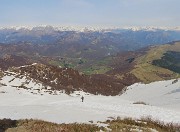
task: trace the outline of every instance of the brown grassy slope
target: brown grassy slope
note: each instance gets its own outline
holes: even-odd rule
[[[3,73],[0,68],[0,79],[3,75]]]
[[[4,120],[0,120],[0,132],[5,132],[3,131],[10,132],[93,132],[100,131],[100,128],[92,124],[80,124],[76,123],[70,124],[59,124],[47,122],[46,121],[36,120],[30,119],[32,120],[18,120],[2,119]]]
[[[80,124],[76,123],[68,124],[58,124],[44,121],[40,120],[32,120],[34,119],[26,120],[28,119],[22,120],[14,120],[6,119],[0,120],[0,131],[13,132],[99,132],[102,130],[106,132],[112,131],[113,132],[120,132],[118,131],[125,132],[130,131],[137,132],[141,131],[146,132],[158,131],[159,132],[176,132],[180,131],[180,124],[171,124],[173,123],[166,124],[162,122],[158,121],[155,121],[150,118],[143,118],[139,120],[134,120],[130,118],[126,118],[124,119],[116,118],[118,119],[108,120],[106,122],[102,122],[103,124],[107,124],[108,125],[105,129],[105,127],[99,127],[93,124]]]
[[[59,68],[54,66],[50,66],[42,64],[36,64],[34,65],[29,65],[27,66],[14,69],[14,71],[20,74],[21,75],[26,75],[41,82],[46,85],[50,86],[54,89],[51,90],[65,90],[67,94],[68,93],[75,91],[80,90],[94,94],[111,95],[118,95],[127,84],[116,78],[112,76],[106,75],[92,75],[90,76],[82,74],[77,71],[70,68]]]
[[[176,51],[180,52],[180,42],[174,42],[174,43],[157,46],[150,47],[146,48],[136,51],[132,52],[128,52],[119,54],[113,58],[112,57],[112,62],[111,67],[112,65],[113,69],[106,73],[112,75],[113,75],[120,79],[122,82],[126,82],[129,81],[129,85],[131,82],[131,84],[135,82],[140,82],[149,83],[155,81],[166,80],[180,77],[180,75],[179,74],[164,68],[153,65],[152,66],[152,61],[155,60],[160,59],[163,55],[165,53],[168,51]],[[124,77],[128,75],[131,76],[131,79],[127,79]]]
[[[180,131],[180,124],[171,124],[173,123],[166,124],[162,122],[157,120],[155,121],[150,118],[146,117],[148,118],[143,118],[139,120],[134,120],[130,118],[121,119],[119,118],[109,121],[111,120],[109,120],[105,122],[109,124],[109,128],[114,132],[119,132],[119,131],[123,132],[127,132],[131,131],[136,132],[142,131],[143,132],[152,132],[154,129],[154,131],[163,132],[176,132]]]
[[[135,60],[136,65],[135,65],[133,70],[129,73],[131,73],[137,77],[137,78],[146,83],[152,82],[155,81],[165,80],[169,79],[176,78],[180,77],[180,75],[169,70],[164,68],[152,65],[152,61],[155,60],[160,59],[163,55],[165,53],[168,51],[176,51],[180,52],[180,42],[176,42],[172,44],[166,44],[164,45],[151,47],[149,51],[144,55],[139,57]]]
[[[145,54],[147,49],[143,49],[143,50],[135,52],[136,51],[127,52],[118,54],[117,56],[112,57],[111,66],[113,70],[108,71],[106,74],[113,76],[115,76],[117,78],[123,83],[128,84],[125,86],[128,86],[137,82],[138,82],[142,81],[133,74],[131,72],[134,68],[134,67],[136,64],[135,60],[139,57]]]
[[[11,67],[16,66],[16,67],[24,65],[31,64],[31,61],[29,59],[19,56],[7,54],[3,56],[0,58],[0,69],[5,70],[6,70]]]

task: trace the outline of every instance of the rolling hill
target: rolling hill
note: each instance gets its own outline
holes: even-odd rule
[[[180,43],[179,41],[168,44],[166,44],[158,46],[153,46],[133,52],[122,54],[117,55],[114,59],[114,64],[112,60],[112,64],[113,69],[106,73],[113,75],[120,77],[118,78],[123,78],[124,75],[132,75],[142,82],[147,83],[155,81],[166,80],[173,78],[179,78],[180,76],[178,72],[180,59],[177,58],[179,58],[180,48]],[[163,62],[168,62],[172,65],[168,66],[164,66],[161,60],[163,60]],[[171,58],[165,56],[169,53],[174,53],[176,54],[174,56],[171,54]],[[168,61],[172,61],[171,63]],[[174,66],[175,68],[171,67]],[[158,65],[157,63],[158,60]]]

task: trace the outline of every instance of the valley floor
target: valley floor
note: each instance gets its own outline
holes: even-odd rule
[[[88,121],[93,121],[94,124],[98,121],[106,121],[104,120],[115,118],[119,116],[122,117],[131,117],[137,119],[144,117],[150,117],[155,120],[159,120],[169,124],[171,122],[176,123],[180,123],[180,86],[180,80],[172,85],[173,80],[168,80],[170,81],[165,81],[152,83],[147,85],[143,84],[136,84],[129,86],[126,92],[120,96],[109,96],[93,95],[81,92],[77,92],[69,96],[63,93],[58,95],[54,95],[44,94],[43,95],[37,94],[33,94],[24,89],[18,90],[14,87],[6,86],[0,86],[0,118],[23,119],[30,119],[30,118],[43,120],[58,123],[72,123],[76,122],[81,123],[91,123]],[[147,105],[139,104],[135,102],[142,101],[148,104]],[[85,98],[83,103],[81,101],[81,97],[83,94]]]

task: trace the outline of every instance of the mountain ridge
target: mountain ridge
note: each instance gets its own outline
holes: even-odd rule
[[[162,27],[148,26],[144,26],[140,27],[136,26],[132,26],[126,27],[128,26],[122,27],[103,27],[87,26],[60,26],[44,25],[39,25],[37,26],[12,26],[0,27],[0,30],[9,30],[7,29],[21,30],[25,29],[30,30],[34,30],[39,28],[40,30],[43,29],[49,28],[50,30],[50,28],[54,30],[61,31],[77,31],[81,32],[90,31],[100,31],[104,32],[116,30],[128,30],[137,31],[141,30],[150,31],[162,30],[169,31],[167,30],[172,31],[180,31],[180,27]]]

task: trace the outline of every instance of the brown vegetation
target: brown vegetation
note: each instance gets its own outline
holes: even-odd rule
[[[159,132],[179,132],[180,130],[180,124],[166,123],[157,120],[153,120],[149,117],[143,118],[139,120],[134,120],[130,118],[128,118],[122,119],[118,117],[117,119],[108,120],[105,122],[99,122],[101,123],[109,125],[106,127],[99,127],[94,124],[81,124],[77,123],[67,124],[58,124],[44,121],[40,120],[32,120],[34,119],[26,120],[28,119],[22,120],[14,120],[6,119],[0,120],[0,132],[5,132],[3,131],[10,132],[99,132],[102,130],[106,132],[107,131],[118,132],[120,131],[125,132],[130,131],[137,132],[141,131],[146,132],[158,131]]]
[[[26,120],[16,120],[4,119],[0,121],[0,130],[2,127],[2,131],[11,132],[93,132],[100,131],[100,128],[98,126],[91,124],[80,124],[76,123],[70,124],[60,124],[52,123],[40,120],[32,120],[34,119]]]
[[[7,119],[3,119],[1,120],[0,121],[0,132],[4,132],[5,130],[9,128],[16,127],[17,125],[17,121],[15,120]]]
[[[16,67],[24,65],[31,64],[30,60],[26,58],[14,55],[7,54],[5,55],[1,58],[0,59],[0,69],[5,70],[7,70],[9,68],[14,67],[12,66]]]
[[[35,65],[24,66],[26,67],[15,68],[14,71],[21,75],[25,75],[36,80],[41,82],[45,85],[47,86],[51,86],[53,88],[50,90],[65,90],[68,94],[74,91],[81,90],[94,94],[111,95],[118,95],[122,90],[125,86],[129,85],[128,81],[127,83],[123,82],[117,78],[112,76],[102,74],[96,75],[85,75],[77,71],[70,68],[60,68],[53,66],[49,66],[41,64],[33,64]],[[130,78],[132,76],[126,76],[126,78]]]
[[[142,101],[138,101],[133,103],[134,104],[139,104],[148,105],[148,104]]]
[[[120,119],[122,118],[118,118],[115,120],[111,120],[111,121],[109,120],[105,122],[109,124],[109,128],[114,132],[118,132],[120,131],[125,132],[130,131],[137,132],[141,131],[146,132],[153,132],[151,131],[155,130],[159,132],[176,132],[180,131],[180,124],[166,123],[162,122],[158,120],[153,120],[152,118],[149,117],[143,118],[139,120],[134,120],[130,118]]]

